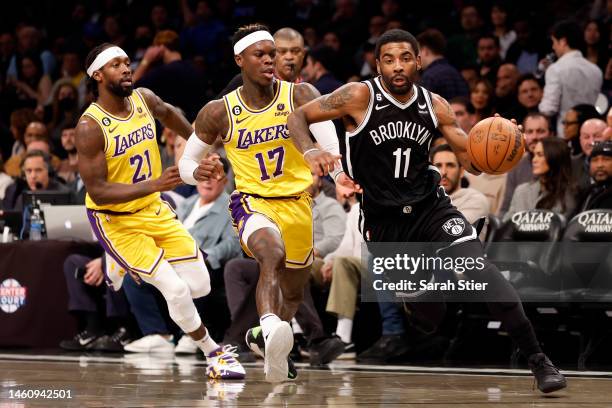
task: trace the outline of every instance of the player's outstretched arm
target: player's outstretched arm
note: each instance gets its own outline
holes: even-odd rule
[[[438,128],[457,157],[461,165],[470,173],[477,175],[481,173],[471,162],[467,153],[467,142],[468,138],[466,134],[459,125],[452,109],[449,103],[441,96],[432,93],[433,99],[434,110],[439,122]]]
[[[171,129],[185,139],[188,139],[193,132],[193,128],[184,116],[180,112],[177,108],[172,105],[165,102],[149,89],[145,88],[138,88],[153,116],[161,122],[166,127]]]
[[[99,205],[114,204],[128,202],[155,192],[170,190],[182,183],[176,166],[166,169],[159,179],[148,180],[132,184],[113,183],[107,181],[108,170],[105,155],[105,141],[101,128],[91,118],[83,117],[77,126],[75,142],[79,158],[78,164],[79,172],[88,193],[94,202]]]
[[[179,161],[179,168],[181,177],[185,183],[195,185],[200,181],[204,181],[214,177],[220,178],[223,174],[222,166],[218,155],[210,154],[214,151],[213,144],[220,135],[225,135],[229,127],[229,121],[223,100],[213,100],[205,105],[199,112],[194,124],[195,131],[188,139],[183,155]]]
[[[308,162],[312,171],[320,175],[326,174],[336,166],[339,155],[321,151],[316,148],[310,137],[310,131],[316,132],[316,125],[313,130],[312,124],[328,121],[346,116],[354,117],[355,113],[367,107],[369,95],[367,85],[360,83],[348,83],[330,94],[313,99],[318,93],[312,86],[304,84],[295,87],[294,102],[299,107],[288,116],[288,128],[293,142]]]

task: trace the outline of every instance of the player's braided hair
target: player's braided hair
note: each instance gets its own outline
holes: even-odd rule
[[[89,67],[100,53],[114,45],[110,43],[103,43],[93,48],[88,54],[85,61],[85,68]],[[96,99],[97,99],[99,95],[98,86],[97,82],[92,78],[88,76],[86,82],[86,86],[88,91],[92,92]]]

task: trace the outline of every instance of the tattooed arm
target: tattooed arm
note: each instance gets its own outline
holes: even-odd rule
[[[432,93],[433,99],[434,110],[439,122],[438,128],[457,157],[461,165],[470,173],[477,175],[481,173],[471,162],[467,153],[467,135],[461,128],[458,123],[450,105],[445,99],[438,95]]]
[[[360,83],[349,83],[339,88],[331,94],[325,95],[306,103],[295,110],[288,118],[288,127],[291,138],[299,151],[303,153],[313,172],[320,175],[325,175],[334,168],[338,157],[326,152],[322,152],[316,148],[310,137],[309,124],[326,121],[348,116],[355,120],[364,116],[369,100],[369,90],[366,84]],[[300,96],[296,87],[296,105],[301,105]]]

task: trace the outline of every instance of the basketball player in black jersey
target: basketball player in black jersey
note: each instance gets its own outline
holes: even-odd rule
[[[466,148],[467,136],[457,123],[451,107],[445,99],[414,84],[413,79],[420,66],[418,43],[410,33],[402,30],[389,30],[377,40],[375,53],[379,77],[362,82],[350,83],[299,108],[289,116],[288,123],[291,138],[315,172],[324,173],[334,168],[334,156],[316,149],[309,136],[308,125],[315,122],[342,118],[347,130],[342,146],[346,173],[362,190],[362,233],[366,242],[448,242],[449,246],[444,249],[444,256],[483,257],[483,251],[474,229],[454,206],[438,185],[440,176],[436,168],[429,164],[428,155],[434,132],[439,131],[453,149],[463,167],[473,174],[481,173],[469,160]],[[486,283],[490,299],[503,299],[505,302],[488,302],[487,306],[495,319],[500,321],[527,358],[541,391],[547,393],[567,387],[565,378],[542,352],[531,323],[526,316],[516,292],[495,266],[485,259],[485,267],[464,272],[467,278]],[[432,304],[413,304],[425,313]]]

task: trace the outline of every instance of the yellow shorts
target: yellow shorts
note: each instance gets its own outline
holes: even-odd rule
[[[296,197],[266,198],[236,191],[231,195],[229,208],[234,228],[239,236],[242,247],[247,254],[253,257],[242,238],[242,234],[247,220],[252,214],[257,213],[264,215],[278,226],[285,246],[286,268],[301,268],[310,266],[313,260],[313,235],[312,200],[309,193],[305,192]]]
[[[175,213],[167,202],[161,200],[154,202],[136,213],[128,214],[91,210],[87,210],[90,223],[94,232],[104,249],[121,267],[141,274],[150,275],[154,273],[162,259],[167,260],[170,264],[197,260],[199,250],[195,241],[177,218]]]

